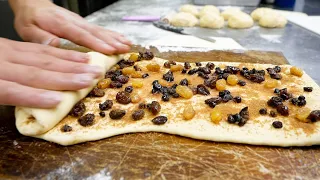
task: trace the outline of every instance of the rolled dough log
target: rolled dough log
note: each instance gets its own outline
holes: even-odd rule
[[[93,88],[102,77],[93,81],[91,86],[87,88],[76,91],[63,91],[63,97],[62,101],[58,105],[58,106],[52,109],[26,108],[28,107],[16,107],[15,112],[16,122],[16,126],[19,132],[24,135],[33,136],[45,133],[51,129],[63,119],[70,111],[77,102],[85,97]],[[119,61],[120,58],[117,56],[106,56],[100,53],[94,52],[89,52],[90,58],[89,64],[94,65],[101,66],[104,70],[103,74]]]

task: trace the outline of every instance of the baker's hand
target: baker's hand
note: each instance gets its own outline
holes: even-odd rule
[[[102,74],[102,70],[101,67],[87,65],[89,58],[87,54],[74,51],[58,49],[58,48],[32,43],[18,42],[0,38],[0,104],[31,107],[46,108],[50,108],[56,106],[60,101],[62,97],[62,94],[52,90],[78,90],[90,86],[93,80]]]
[[[48,0],[9,0],[11,6],[15,15],[15,27],[19,35],[21,36],[23,40],[43,44],[48,44],[52,46],[58,46],[60,42],[58,38],[65,38],[75,43],[105,54],[124,53],[130,50],[131,43],[124,36],[120,34],[89,23],[78,15],[65,9],[55,5]]]

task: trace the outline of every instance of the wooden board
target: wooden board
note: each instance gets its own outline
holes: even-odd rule
[[[14,125],[14,119],[13,108],[1,106],[0,111],[1,116],[0,125],[0,179],[79,179],[90,177],[89,179],[188,179],[314,179],[320,178],[320,146],[285,148],[246,145],[227,143],[220,143],[196,140],[162,133],[142,133],[121,135],[98,141],[85,143],[68,147],[64,147],[37,139],[23,136],[18,133]],[[278,64],[286,64],[285,58],[280,53],[252,51],[245,52],[239,57],[239,53],[212,51],[207,53],[201,52],[185,53],[179,52],[163,53],[155,52],[163,58],[179,60],[196,57],[203,62],[203,58],[218,57],[222,60],[230,57],[234,60],[243,59],[261,62],[271,59]]]

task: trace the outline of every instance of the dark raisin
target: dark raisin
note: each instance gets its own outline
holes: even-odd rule
[[[249,114],[248,107],[245,107],[242,109],[241,110],[239,113],[242,118],[246,120],[250,119],[249,118]]]
[[[200,84],[197,86],[197,94],[206,95],[204,96],[210,95],[210,91],[204,86],[206,85]]]
[[[305,106],[306,104],[306,100],[299,100],[297,105],[300,106]]]
[[[209,79],[209,75],[206,74],[202,72],[198,72],[198,76],[202,77],[204,79]]]
[[[279,66],[275,66],[274,69],[276,73],[280,73],[281,71],[281,67]]]
[[[139,110],[135,110],[132,114],[132,119],[135,120],[140,120],[144,117],[145,113],[144,110],[140,109]]]
[[[79,103],[76,103],[72,109],[69,114],[74,117],[79,117],[83,115],[86,110],[86,108],[85,104],[81,101],[77,102]]]
[[[175,88],[179,85],[175,83],[175,85],[174,83],[171,87],[175,89],[177,89]]]
[[[274,121],[272,124],[273,127],[279,129],[277,128],[282,128],[283,126],[282,122],[280,121]]]
[[[174,77],[172,72],[169,70],[168,72],[163,75],[163,79],[169,82],[170,82],[174,81]]]
[[[94,121],[95,115],[91,113],[89,113],[83,116],[78,119],[78,122],[80,125],[85,127],[93,125]]]
[[[298,97],[298,100],[305,100],[305,97],[301,95]]]
[[[304,89],[303,87],[304,91],[308,92],[312,92],[313,90],[313,88],[311,87],[304,87]]]
[[[200,67],[199,66],[198,71],[205,73],[203,74],[210,74],[211,72],[211,70],[207,67]]]
[[[179,98],[181,96],[177,93],[175,93],[171,95],[173,96],[171,97],[175,98]]]
[[[166,102],[170,100],[170,96],[167,94],[165,94],[162,96],[162,100]]]
[[[141,71],[141,68],[136,65],[132,66],[134,67],[135,71]]]
[[[313,122],[319,121],[320,119],[320,110],[316,110],[312,111],[309,115],[308,118],[309,119]]]
[[[280,90],[276,88],[275,87],[274,92],[275,94],[279,94],[280,92]]]
[[[233,117],[236,123],[239,123],[240,122],[242,117],[241,118],[240,114],[237,113],[233,115]]]
[[[194,63],[197,65],[195,66],[201,66],[203,65],[199,62]]]
[[[294,105],[298,105],[299,100],[296,98],[292,98],[291,101],[292,104]]]
[[[215,66],[215,64],[210,62],[209,61],[206,65],[206,67],[210,69],[211,70],[213,70]]]
[[[269,100],[268,100],[267,104],[272,107],[277,107],[278,105],[282,105],[283,103],[283,99],[279,97],[273,97]]]
[[[189,76],[190,75],[196,74],[195,73],[199,70],[195,68],[188,71]]]
[[[267,109],[265,108],[261,108],[259,111],[260,114],[262,115],[266,115],[267,113]]]
[[[99,115],[102,117],[105,117],[105,112],[101,111],[100,113],[99,111]]]
[[[94,88],[93,89],[89,94],[90,97],[103,97],[105,94],[106,93],[102,90],[96,87]]]
[[[168,88],[166,87],[162,87],[160,90],[161,93],[164,94],[168,94]]]
[[[146,73],[142,75],[142,78],[146,78],[150,75],[147,73]]]
[[[185,62],[184,65],[185,70],[186,69],[190,69],[191,67],[190,63],[189,62]]]
[[[139,109],[146,109],[147,107],[148,106],[144,103],[140,103],[139,105]]]
[[[176,65],[176,62],[172,61],[168,61],[164,63],[164,67],[169,68],[172,66],[170,65]]]
[[[72,127],[68,125],[65,125],[61,127],[61,131],[64,132],[68,132],[72,131]]]
[[[109,114],[109,117],[114,120],[117,120],[122,118],[126,113],[126,111],[125,110],[121,110],[117,109],[115,110],[111,110]]]
[[[124,85],[121,83],[116,81],[112,81],[110,84],[110,88],[120,88]]]
[[[234,115],[229,114],[227,119],[228,123],[234,124],[236,122],[233,116]]]
[[[189,84],[187,79],[185,78],[186,79],[182,79],[179,84],[183,86],[188,86],[188,84]]]
[[[125,84],[129,81],[129,77],[127,76],[121,75],[116,77],[116,81],[121,82],[119,83]]]
[[[153,83],[153,89],[158,90],[159,90],[163,87],[162,86],[159,82],[160,81],[157,80],[153,81],[152,85]]]
[[[115,72],[115,70],[110,70],[106,72],[105,77],[106,78],[112,78]]]
[[[291,98],[292,96],[293,95],[287,92],[287,88],[285,88],[280,90],[279,91],[279,95],[283,100],[287,100]]]
[[[226,67],[230,69],[232,74],[236,74],[241,71],[240,70],[238,67],[236,67],[232,66],[228,66]]]
[[[228,94],[226,94],[226,95],[222,97],[222,101],[225,102],[227,102],[233,99],[232,95]]]
[[[276,117],[277,115],[275,111],[271,110],[270,113],[271,118],[272,117]]]
[[[204,85],[212,89],[214,89],[216,87],[216,83],[217,79],[214,77],[210,79],[205,79],[204,81]]]
[[[168,87],[168,93],[171,95],[175,94],[176,92],[175,88],[170,87],[169,89]]]
[[[238,83],[238,85],[243,86],[247,85],[246,84],[246,82],[242,80],[239,80]]]
[[[152,101],[151,103],[147,105],[149,111],[154,115],[158,114],[160,112],[161,108],[160,104],[156,101]]]
[[[228,76],[231,74],[228,73],[223,73],[222,76],[223,79],[227,80]]]
[[[250,80],[254,82],[259,83],[263,82],[265,80],[264,76],[257,74],[251,74],[250,76]]]
[[[151,60],[155,57],[154,56],[152,52],[147,50],[147,51],[143,53],[139,52],[140,57],[141,55],[141,60]]]
[[[283,78],[282,77],[280,74],[270,74],[270,77],[273,79],[279,80]]]
[[[223,72],[220,67],[216,67],[215,69],[215,73],[218,74],[223,74]]]
[[[267,72],[271,75],[276,74],[276,71],[272,68],[267,68]]]
[[[181,72],[182,74],[186,74],[187,73],[187,69],[184,68]]]
[[[108,110],[112,108],[113,104],[112,100],[107,100],[104,102],[99,104],[99,108],[101,111]]]
[[[161,125],[166,123],[168,119],[166,118],[168,117],[162,116],[158,116],[153,119],[152,120],[153,123],[157,125]]]
[[[241,103],[242,100],[240,96],[237,96],[233,98],[233,101],[237,103]]]
[[[277,105],[277,112],[284,116],[288,116],[289,114],[289,110],[287,106],[283,105],[279,105],[278,107]]]
[[[124,91],[121,91],[117,93],[116,98],[117,102],[119,102],[121,104],[129,104],[131,101],[130,94]]]
[[[205,100],[205,105],[206,103],[209,107],[214,108],[216,105],[221,103],[222,101],[223,100],[219,97],[215,98],[212,98]]]
[[[132,86],[128,86],[125,88],[125,92],[130,93],[133,91],[133,87]]]
[[[223,98],[225,95],[230,94],[230,91],[226,90],[221,91],[219,93],[219,97]]]

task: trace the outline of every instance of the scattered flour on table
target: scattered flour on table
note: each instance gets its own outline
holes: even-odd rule
[[[272,43],[280,43],[278,44],[282,43],[281,39],[281,35],[262,35],[261,33],[260,37]]]

